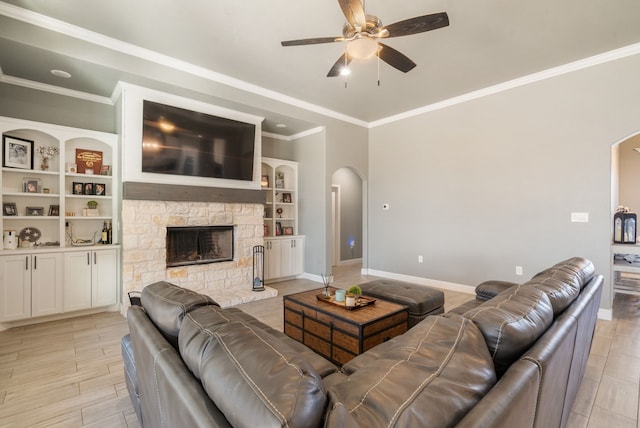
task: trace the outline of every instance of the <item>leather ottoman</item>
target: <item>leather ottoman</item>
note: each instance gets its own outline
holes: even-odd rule
[[[444,294],[442,291],[428,287],[410,283],[386,279],[381,279],[361,284],[360,286],[364,295],[389,301],[407,306],[409,315],[408,322],[408,328],[412,327],[421,321],[429,315],[436,315],[444,312]]]

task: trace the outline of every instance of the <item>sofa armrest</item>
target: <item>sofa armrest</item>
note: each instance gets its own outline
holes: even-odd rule
[[[476,295],[477,300],[485,301],[491,299],[501,292],[517,284],[513,282],[496,280],[491,280],[480,283],[475,289]]]

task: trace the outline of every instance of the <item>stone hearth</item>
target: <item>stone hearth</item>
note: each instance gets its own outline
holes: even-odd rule
[[[123,312],[129,306],[128,295],[129,291],[139,291],[145,286],[154,282],[164,280],[175,284],[210,296],[222,306],[226,307],[277,296],[277,290],[266,286],[263,292],[252,292],[252,246],[263,244],[263,205],[252,203],[226,203],[132,200],[124,199],[122,209],[122,226]],[[234,260],[217,263],[166,268],[166,227],[171,226],[203,226],[206,225],[235,225]]]

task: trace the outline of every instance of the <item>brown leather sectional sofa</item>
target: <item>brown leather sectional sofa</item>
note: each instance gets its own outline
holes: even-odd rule
[[[210,298],[162,281],[143,288],[140,306],[132,306],[128,313],[130,332],[122,341],[127,385],[143,427],[272,427],[391,427],[564,427],[582,380],[593,337],[603,282],[588,259],[571,258],[539,273],[524,285],[490,281],[479,286],[477,298],[445,314],[429,316],[405,333],[360,355],[339,368],[300,344],[236,308],[221,309]]]

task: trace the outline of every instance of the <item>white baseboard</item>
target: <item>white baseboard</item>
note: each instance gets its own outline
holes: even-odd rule
[[[612,309],[606,309],[600,308],[598,311],[598,317],[599,319],[611,321],[612,319]]]
[[[437,280],[419,277],[370,269],[362,269],[362,274],[374,276],[417,284],[419,285],[428,286],[459,292],[471,294],[475,295],[475,286],[471,286]]]
[[[338,262],[338,266],[345,266],[353,264],[357,264],[362,263],[362,258],[358,258],[356,259],[352,259],[341,261]]]

